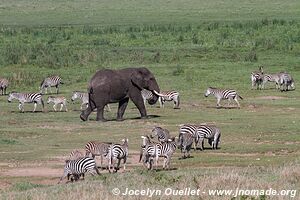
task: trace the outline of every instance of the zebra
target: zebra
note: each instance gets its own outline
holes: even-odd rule
[[[76,150],[71,151],[71,152],[68,157],[65,161],[72,160],[76,160],[82,158],[86,157],[85,156],[82,152],[76,149]],[[76,181],[81,177],[79,176],[84,176],[84,174],[68,174],[67,176],[67,180],[70,180],[70,176],[71,176],[71,180],[73,183],[74,179]]]
[[[62,108],[65,107],[65,111],[67,112],[68,111],[67,106],[67,99],[64,97],[63,96],[59,97],[49,96],[47,100],[47,104],[52,103],[54,103],[53,107],[54,111],[58,111],[56,110],[56,106],[59,104],[61,105],[60,110],[61,112],[62,110]]]
[[[191,149],[193,143],[195,139],[195,137],[190,133],[186,133],[184,134],[179,134],[179,136],[177,142],[178,148],[182,151],[180,152],[184,154],[183,155],[182,158],[185,159],[183,158],[188,158],[190,157],[190,153],[189,153]]]
[[[75,160],[85,157],[85,156],[80,150],[76,149],[72,151],[71,152],[66,160]]]
[[[149,163],[149,168],[147,169],[152,169],[152,163],[153,157],[155,160],[155,165],[157,168],[158,159],[159,157],[163,157],[164,158],[163,169],[169,168],[170,167],[170,163],[172,156],[175,151],[177,147],[175,137],[171,139],[168,139],[168,141],[162,144],[158,143],[148,143],[145,147],[143,151],[144,163]]]
[[[280,76],[281,73],[277,73],[275,74],[264,74],[263,77],[262,88],[264,89],[266,83],[269,82],[275,82],[275,86],[277,90],[278,89],[280,88],[279,84]]]
[[[4,78],[0,78],[0,88],[2,95],[6,95],[6,90],[9,84],[9,81],[8,80]]]
[[[180,125],[179,134],[179,140],[182,134],[183,135],[187,134],[191,135],[194,140],[194,150],[196,150],[197,138],[197,127],[198,127],[197,125],[189,124],[182,124],[184,125]]]
[[[10,102],[14,99],[18,100],[19,102],[19,110],[22,112],[24,112],[24,103],[34,103],[34,107],[33,112],[37,111],[36,110],[37,104],[42,104],[42,108],[44,112],[44,103],[42,98],[42,94],[40,93],[22,93],[12,92],[9,94],[8,101],[9,102]]]
[[[208,143],[212,146],[212,149],[217,149],[220,141],[221,134],[220,129],[214,126],[206,125],[201,125],[197,127],[197,144],[200,144],[200,150],[204,150],[204,138],[207,139],[208,139]]]
[[[103,156],[105,156],[106,157],[108,153],[109,147],[112,143],[107,143],[96,141],[90,141],[85,145],[85,149],[86,155],[87,157],[91,155],[93,159],[96,156],[100,156],[101,160],[100,167],[102,167],[103,161]]]
[[[73,91],[71,99],[72,102],[76,100],[76,99],[80,99],[81,100],[81,104],[80,109],[83,110],[83,106],[85,105],[87,109],[88,108],[89,102],[89,94],[87,92]],[[110,113],[111,109],[109,105],[108,103],[106,106],[106,108]]]
[[[154,129],[152,131],[151,138],[157,137],[159,142],[163,143],[168,141],[168,140],[170,137],[169,131],[166,129],[164,129],[160,127],[154,127]]]
[[[124,172],[126,169],[126,163],[128,156],[128,139],[126,138],[122,140],[123,144],[112,144],[109,146],[108,153],[108,157],[107,155],[109,166],[108,164],[108,169],[111,174],[111,168],[114,168],[114,159],[118,159],[117,167],[115,168],[117,173],[117,169],[118,170],[120,165],[121,159],[123,159],[124,167],[123,165]]]
[[[42,93],[43,95],[44,90],[47,95],[47,91],[49,87],[50,93],[52,93],[51,88],[55,86],[57,89],[56,93],[58,94],[59,92],[59,88],[60,84],[63,84],[62,79],[58,76],[51,76],[46,78],[41,82],[40,87],[40,93]]]
[[[164,103],[167,101],[174,101],[174,109],[179,109],[180,101],[179,92],[175,91],[176,90],[172,90],[170,91],[166,91],[158,93],[159,92],[154,91],[156,95],[160,96],[159,97],[158,102],[159,100],[160,106],[160,107],[164,108]]]
[[[251,72],[251,79],[252,85],[252,89],[254,89],[255,85],[257,85],[257,89],[261,89],[263,84],[263,74],[264,76],[263,68],[261,65],[259,68],[259,71],[257,71]]]
[[[139,161],[140,163],[143,157],[143,165],[146,166],[144,165],[148,164],[148,169],[152,169],[153,159],[156,154],[156,151],[160,151],[159,146],[162,144],[160,143],[159,143],[151,141],[149,136],[148,135],[146,136],[141,136],[142,140],[142,142]],[[157,164],[157,162],[155,163]],[[157,167],[157,165],[155,166]]]
[[[145,107],[147,103],[147,99],[148,100],[153,98],[153,94],[150,90],[144,89],[143,90],[142,88],[141,93],[144,103]]]
[[[58,185],[65,177],[70,177],[68,176],[72,175],[75,177],[75,181],[81,175],[83,175],[83,179],[84,179],[84,175],[87,171],[88,172],[94,176],[96,171],[97,174],[100,175],[100,173],[96,166],[96,163],[94,159],[89,157],[85,157],[74,160],[66,160],[64,170],[63,176],[61,177],[59,183],[58,181]]]
[[[294,80],[290,74],[286,72],[282,73],[280,73],[279,78],[280,76],[279,80],[280,90],[283,91],[287,91],[293,89],[293,90],[295,89]]]
[[[83,110],[83,105],[87,106],[85,107],[88,108],[89,101],[89,97],[87,92],[73,91],[72,96],[71,98],[72,102],[76,100],[76,99],[80,99],[81,100],[81,104],[80,109]]]
[[[235,100],[238,106],[239,109],[240,107],[240,105],[238,101],[238,98],[243,99],[235,90],[230,90],[226,89],[224,90],[211,87],[209,87],[206,91],[206,92],[204,96],[207,97],[211,94],[213,94],[217,99],[217,107],[221,107],[220,103],[221,99],[227,99],[229,100],[228,105],[230,104],[232,99]]]

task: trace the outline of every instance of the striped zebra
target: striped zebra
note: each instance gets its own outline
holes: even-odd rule
[[[259,71],[257,71],[251,72],[251,80],[252,84],[252,88],[253,90],[256,85],[257,87],[257,89],[261,89],[263,84],[263,77],[264,71],[263,73],[263,68],[261,65],[259,68]]]
[[[143,151],[144,162],[147,163],[149,163],[149,168],[147,169],[152,169],[152,162],[154,158],[155,160],[155,164],[156,168],[158,164],[158,159],[159,157],[163,157],[164,158],[163,169],[169,168],[170,167],[170,163],[172,156],[175,151],[177,147],[177,145],[174,137],[173,139],[170,139],[166,142],[162,144],[157,143],[155,144],[151,144],[146,145]]]
[[[76,100],[76,99],[80,99],[81,100],[81,104],[80,109],[83,110],[83,106],[85,105],[87,109],[88,107],[89,101],[89,97],[87,92],[73,91],[72,96],[71,98],[72,102]]]
[[[294,90],[295,88],[294,80],[290,74],[286,72],[282,73],[280,73],[279,78],[280,76],[279,80],[280,90],[283,91]]]
[[[47,91],[49,87],[50,92],[51,93],[52,93],[51,88],[52,87],[56,87],[57,89],[56,93],[58,94],[59,92],[59,88],[60,84],[63,84],[62,79],[58,76],[51,76],[46,78],[41,82],[40,87],[40,91],[43,95],[44,90],[47,95]]]
[[[203,150],[204,150],[204,139],[208,139],[208,143],[212,146],[212,149],[217,149],[220,141],[221,134],[220,130],[217,127],[213,126],[205,125],[201,125],[197,127],[197,144],[200,144],[200,149]]]
[[[44,103],[42,98],[42,94],[40,93],[21,93],[13,92],[11,93],[10,93],[8,98],[8,102],[10,102],[14,99],[18,100],[19,102],[19,110],[22,112],[24,112],[24,103],[34,103],[34,107],[33,112],[37,111],[36,110],[37,104],[41,104],[42,106],[43,112],[44,110]]]
[[[144,89],[140,91],[142,92],[141,93],[144,103],[145,107],[147,105],[147,101],[153,98],[153,93],[149,90]]]
[[[162,143],[167,142],[170,137],[169,131],[166,129],[164,129],[160,127],[154,127],[154,129],[153,129],[151,134],[151,138],[157,137],[158,141]]]
[[[147,168],[150,169],[152,169],[153,160],[155,155],[157,154],[156,151],[160,151],[159,148],[159,147],[161,144],[162,143],[155,142],[150,140],[150,138],[147,134],[147,136],[141,136],[142,140],[142,142],[140,154],[139,162],[141,162],[143,158],[143,165],[145,166],[148,164]],[[155,163],[157,164],[157,162]],[[155,166],[157,167],[157,165]]]
[[[67,106],[67,99],[64,97],[63,96],[59,97],[49,96],[47,100],[47,104],[52,103],[54,103],[53,108],[55,112],[57,111],[56,108],[57,105],[60,104],[60,111],[62,111],[62,108],[65,107],[65,111],[67,112],[68,111]]]
[[[119,168],[121,160],[122,159],[123,159],[124,167],[123,165],[124,172],[126,169],[126,163],[128,156],[128,139],[126,138],[122,140],[123,144],[112,144],[109,146],[108,153],[108,157],[107,155],[109,166],[108,164],[108,169],[111,174],[111,168],[113,168],[113,170],[116,169],[116,171],[116,173]],[[117,167],[115,168],[114,165],[114,159],[116,159],[118,160]]]
[[[89,100],[89,96],[87,92],[73,91],[72,95],[71,100],[73,103],[76,99],[80,99],[81,100],[81,104],[80,109],[83,110],[83,106],[85,105],[87,109],[88,108]],[[109,105],[108,103],[106,106],[106,108],[110,113],[111,109]]]
[[[100,156],[101,160],[100,167],[102,167],[103,161],[103,156],[106,157],[108,153],[109,149],[109,146],[113,143],[107,143],[96,141],[89,141],[85,146],[85,150],[87,158],[88,156],[92,156],[92,158],[95,158],[95,156]]]
[[[193,142],[194,144],[195,137],[190,133],[187,133],[183,134],[179,134],[178,141],[177,140],[178,145],[178,148],[182,151],[180,152],[184,154],[183,155],[182,158],[185,159],[183,158],[188,158],[190,157],[190,153],[189,153],[191,149]]]
[[[179,92],[172,90],[170,91],[166,91],[158,93],[159,92],[154,91],[159,97],[158,102],[159,100],[160,106],[160,107],[164,107],[164,103],[167,101],[174,101],[174,109],[179,109],[180,101]]]
[[[262,89],[266,88],[265,87],[265,84],[268,82],[275,82],[275,86],[277,90],[278,89],[280,88],[279,83],[280,77],[280,73],[275,73],[277,74],[264,74],[263,77]]]
[[[83,153],[80,151],[76,149],[76,150],[71,151],[71,152],[68,157],[65,161],[72,160],[76,160],[82,158],[84,158],[85,157]],[[71,177],[71,179],[72,183],[75,179],[76,182],[80,177],[80,176],[84,176],[84,174],[68,174],[67,176],[67,180],[69,181]]]
[[[80,150],[76,149],[72,151],[71,152],[66,160],[75,160],[85,157],[85,156]]]
[[[225,89],[226,90],[214,88],[212,87],[210,87],[206,90],[205,97],[207,97],[211,94],[213,94],[217,99],[217,107],[221,107],[220,103],[221,99],[228,99],[228,105],[230,105],[232,99],[235,100],[238,106],[239,109],[240,107],[240,105],[238,101],[238,98],[243,99],[235,90],[231,90]]]
[[[83,175],[83,179],[84,179],[84,175],[87,171],[88,172],[94,176],[96,171],[97,174],[100,175],[100,173],[96,166],[96,163],[94,159],[89,157],[83,157],[85,158],[81,158],[74,160],[67,160],[65,163],[64,171],[63,175],[58,183],[62,183],[60,182],[66,177],[70,178],[68,177],[71,175],[72,175],[76,178],[75,179],[79,178],[80,175]]]
[[[4,78],[0,78],[0,87],[1,93],[2,95],[6,95],[6,90],[9,84],[9,81],[8,80]]]
[[[184,125],[180,125],[179,133],[179,137],[180,139],[181,135],[187,135],[185,134],[191,135],[194,140],[194,150],[196,150],[197,138],[197,130],[198,126],[193,124],[182,124]]]

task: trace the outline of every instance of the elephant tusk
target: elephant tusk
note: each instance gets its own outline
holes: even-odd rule
[[[155,90],[153,90],[154,94],[156,94],[158,96],[165,96],[159,93]]]

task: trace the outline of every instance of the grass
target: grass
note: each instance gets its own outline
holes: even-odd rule
[[[180,92],[182,102],[180,110],[172,110],[172,103],[167,103],[164,109],[148,106],[148,114],[159,116],[144,120],[138,120],[139,112],[131,102],[127,108],[124,122],[115,122],[117,105],[112,104],[112,111],[104,114],[110,121],[106,123],[95,122],[95,114],[91,115],[89,122],[81,122],[79,118],[79,103],[68,103],[69,112],[53,112],[51,105],[46,105],[46,112],[31,113],[33,105],[25,104],[25,113],[18,113],[17,102],[7,103],[7,96],[0,96],[0,145],[1,173],[0,183],[2,199],[71,199],[76,197],[81,199],[120,198],[111,194],[111,189],[118,185],[122,191],[127,187],[144,189],[156,187],[163,188],[169,187],[178,188],[191,187],[203,190],[214,189],[234,189],[238,187],[246,189],[299,189],[299,124],[300,94],[298,89],[290,92],[280,92],[274,89],[274,85],[269,84],[266,90],[251,90],[250,73],[263,65],[266,72],[273,73],[286,70],[292,74],[296,82],[300,80],[299,67],[300,34],[299,1],[290,0],[285,2],[265,0],[258,3],[246,1],[178,1],[53,1],[1,1],[0,10],[0,51],[1,77],[7,77],[11,83],[7,90],[25,92],[38,91],[39,84],[46,76],[54,74],[60,75],[65,82],[60,93],[70,99],[72,91],[77,90],[84,91],[91,76],[99,69],[106,68],[117,69],[132,66],[146,66],[153,72],[162,90],[176,89]],[[192,152],[193,159],[179,160],[180,152],[176,153],[170,166],[176,170],[152,172],[145,170],[136,161],[141,141],[140,135],[149,134],[152,128],[157,125],[169,129],[172,135],[177,135],[179,125],[185,123],[202,123],[205,122],[214,123],[222,130],[221,149],[214,151],[207,149],[202,152]],[[93,178],[88,176],[86,181],[64,185],[56,185],[64,164],[64,156],[74,149],[83,149],[86,142],[92,140],[119,142],[123,137],[128,137],[130,150],[129,169],[127,173],[107,174]],[[216,100],[212,97],[205,98],[203,94],[208,86],[236,89],[244,99],[240,101],[242,109],[215,109]],[[281,196],[271,197],[265,196],[255,197],[245,195],[236,199],[289,199]],[[43,175],[29,174],[32,169]],[[21,173],[17,170],[27,170],[27,176]],[[201,199],[215,199],[204,195]],[[225,195],[218,199],[229,199]]]

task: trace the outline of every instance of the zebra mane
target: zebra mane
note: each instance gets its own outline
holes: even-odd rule
[[[215,87],[209,87],[209,89],[218,89]]]

